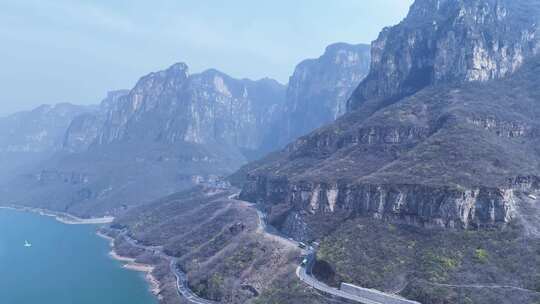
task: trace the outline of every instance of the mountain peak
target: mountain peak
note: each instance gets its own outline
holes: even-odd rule
[[[358,109],[365,101],[381,99],[381,106],[412,94],[430,85],[451,82],[458,83],[476,81],[485,81],[507,77],[516,71],[523,63],[525,59],[535,55],[540,49],[540,42],[537,25],[540,20],[540,1],[510,0],[417,0],[411,7],[409,14],[400,24],[383,30],[372,46],[373,58],[370,73],[354,94],[349,103],[349,110]]]
[[[212,68],[205,70],[199,74],[202,76],[209,77],[214,77],[231,78],[230,76],[216,69]]]
[[[167,72],[176,72],[187,73],[189,72],[189,68],[187,64],[183,62],[179,62],[170,66],[167,70]]]
[[[345,50],[360,50],[369,51],[370,49],[370,45],[368,44],[351,44],[343,42],[337,42],[339,43],[334,43],[327,46],[325,50],[325,54],[332,53],[334,53]]]
[[[335,43],[326,47],[324,54],[315,59],[307,59],[298,64],[289,80],[287,95],[287,100],[284,110],[284,119],[279,123],[283,133],[276,139],[279,143],[275,146],[282,146],[300,136],[333,121],[344,113],[346,102],[352,92],[369,71],[370,55],[370,46],[361,44],[355,45],[344,43]]]

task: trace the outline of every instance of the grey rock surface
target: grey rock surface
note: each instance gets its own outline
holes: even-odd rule
[[[430,85],[448,83],[457,83],[498,79],[511,75],[524,63],[525,59],[538,53],[540,46],[538,31],[540,3],[536,0],[481,0],[477,1],[451,0],[418,0],[413,4],[407,17],[398,25],[384,29],[372,46],[372,60],[370,74],[357,89],[349,102],[349,110],[358,109],[368,100],[378,99],[376,109],[412,94]]]

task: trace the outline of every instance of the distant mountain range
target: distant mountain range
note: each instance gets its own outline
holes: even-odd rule
[[[58,121],[54,142],[35,141],[35,145],[53,155],[49,159],[40,159],[40,163],[9,177],[3,187],[5,201],[21,204],[29,204],[84,215],[118,212],[131,205],[141,204],[201,183],[215,183],[250,160],[260,157],[284,145],[291,139],[308,132],[340,116],[351,92],[367,73],[369,66],[369,47],[364,45],[357,46],[341,43],[330,46],[321,58],[308,60],[300,64],[291,80],[292,85],[285,86],[271,79],[258,80],[236,79],[216,70],[208,70],[199,74],[190,74],[186,64],[178,63],[163,71],[152,73],[140,79],[133,89],[110,92],[101,104]],[[25,119],[44,119],[39,111],[33,111],[33,116]],[[44,126],[39,129],[46,133],[53,131]],[[300,97],[305,93],[310,93],[308,98]]]
[[[186,64],[180,63],[141,78],[132,90],[111,92],[99,107],[59,106],[42,108],[0,120],[0,153],[14,158],[4,162],[15,165],[0,174],[0,196],[7,203],[35,206],[87,216],[114,214],[118,245],[128,254],[156,266],[157,277],[164,287],[162,303],[177,303],[176,281],[168,264],[129,246],[124,234],[151,248],[163,248],[187,274],[189,287],[198,295],[224,303],[306,303],[327,304],[341,301],[321,296],[297,280],[295,270],[302,258],[297,248],[263,232],[266,219],[279,233],[314,246],[308,256],[314,256],[313,277],[333,287],[345,282],[396,294],[427,304],[539,303],[540,269],[540,140],[540,0],[416,0],[402,23],[384,29],[371,46],[339,43],[329,46],[321,57],[300,62],[286,86],[268,78],[257,81],[233,78],[214,69],[191,75]],[[243,189],[237,201],[229,183]]]
[[[27,168],[61,150],[64,136],[67,128],[74,118],[85,113],[90,113],[94,111],[95,107],[80,106],[64,103],[53,106],[47,105],[41,106],[31,111],[26,111],[0,118],[0,166],[2,173],[0,173],[0,180],[10,178],[18,172],[24,171],[23,168]]]
[[[67,128],[74,118],[82,114],[94,112],[94,107],[88,106],[81,106],[64,103],[52,106],[48,105],[41,106],[31,111],[20,112],[6,117],[0,118],[0,153],[9,152],[32,152],[34,153],[52,151],[61,149],[63,139]]]

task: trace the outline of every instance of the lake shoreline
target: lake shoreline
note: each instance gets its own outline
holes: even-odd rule
[[[20,218],[36,224],[27,226],[32,227],[41,225],[45,227],[59,227],[63,226],[66,228],[52,228],[52,231],[63,231],[67,238],[74,236],[69,231],[87,231],[93,240],[87,239],[94,244],[93,248],[99,248],[99,251],[93,252],[91,257],[102,256],[96,260],[109,260],[107,270],[112,269],[116,269],[111,273],[125,273],[119,277],[130,277],[130,280],[136,281],[137,291],[133,291],[133,294],[140,294],[136,299],[147,299],[147,303],[159,303],[160,297],[160,286],[158,281],[152,274],[155,268],[154,266],[138,263],[133,259],[116,254],[114,247],[107,247],[107,245],[114,246],[113,239],[101,233],[100,229],[106,228],[115,219],[112,217],[88,218],[83,218],[60,212],[56,212],[44,209],[5,204],[0,206],[0,214],[8,219],[13,218]],[[32,217],[32,213],[41,217],[47,217],[54,220],[39,221],[39,218]],[[140,272],[145,274],[142,278],[145,281],[141,281],[141,275],[134,274],[130,274],[126,276],[125,272],[136,272]],[[44,248],[46,244],[44,239],[41,239],[42,244],[37,244],[40,249]],[[26,254],[30,254],[34,250],[24,249]],[[85,238],[83,237],[77,238],[74,242],[74,244]],[[69,258],[76,263],[73,253]],[[121,261],[120,265],[110,259]],[[103,238],[107,239],[109,243],[103,243]],[[25,235],[19,238],[23,239],[29,235]],[[80,229],[73,226],[81,226]],[[86,225],[88,229],[81,227]],[[74,263],[72,267],[78,267]],[[127,285],[119,289],[123,290]],[[19,296],[15,292],[13,296]],[[64,240],[60,235],[59,239]],[[47,237],[52,237],[46,233]],[[143,291],[146,295],[142,296]],[[130,271],[122,270],[126,269]]]
[[[136,259],[119,255],[115,250],[115,239],[97,230],[96,234],[100,237],[109,241],[109,243],[111,250],[108,255],[115,260],[125,263],[122,267],[129,270],[145,273],[145,279],[149,284],[150,290],[153,294],[159,298],[159,294],[161,291],[161,289],[159,281],[153,274],[155,267],[151,265],[136,262]]]
[[[11,205],[13,206],[0,206],[0,211],[1,209],[20,212],[27,212],[49,217],[53,217],[58,222],[68,225],[103,225],[112,223],[114,221],[114,217],[110,216],[95,218],[82,218],[63,212],[59,212],[38,208]],[[115,250],[114,240],[115,239],[97,230],[96,235],[109,241],[109,245],[111,250],[108,254],[113,259],[125,263],[122,267],[129,270],[145,273],[145,279],[149,285],[149,288],[153,295],[159,298],[159,294],[161,291],[159,280],[151,273],[154,271],[155,267],[151,265],[139,263],[135,259],[119,255]]]
[[[81,218],[67,213],[54,211],[38,208],[19,206],[13,206],[0,206],[0,209],[10,210],[22,212],[29,212],[38,214],[42,216],[53,217],[59,222],[69,225],[100,225],[109,224],[114,221],[114,217],[108,216],[97,218]]]

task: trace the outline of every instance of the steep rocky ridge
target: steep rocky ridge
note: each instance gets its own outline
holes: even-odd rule
[[[537,54],[540,46],[538,31],[540,2],[536,0],[480,0],[476,1],[464,0],[417,0],[412,6],[407,18],[398,25],[383,30],[378,38],[372,45],[372,60],[370,73],[358,88],[349,102],[349,109],[370,108],[363,104],[367,101],[372,103],[370,112],[433,84],[485,81],[506,77],[518,69],[528,57]]]
[[[90,146],[95,143],[111,110],[115,107],[121,97],[126,95],[130,92],[127,90],[118,90],[109,92],[106,97],[101,103],[96,111],[80,115],[74,118],[65,133],[62,148],[71,152],[79,152],[87,150]]]
[[[516,204],[515,191],[537,191],[540,160],[538,146],[538,81],[535,75],[540,71],[539,58],[534,58],[511,78],[482,84],[468,84],[457,86],[438,86],[424,90],[391,106],[384,108],[365,120],[359,120],[356,116],[365,114],[353,112],[335,123],[298,140],[251,172],[242,196],[253,201],[262,201],[275,210],[281,224],[300,236],[305,232],[294,225],[300,215],[334,214],[341,218],[353,215],[369,215],[381,218],[391,218],[425,226],[462,227],[475,227],[508,224],[515,216]],[[283,210],[287,211],[284,216],[278,216]]]
[[[305,60],[298,65],[290,78],[287,90],[287,99],[284,105],[282,117],[277,123],[277,135],[272,133],[272,138],[279,142],[271,144],[276,148],[282,147],[297,138],[333,121],[344,114],[346,110],[346,103],[353,91],[368,73],[370,60],[370,46],[362,44],[354,45],[343,43],[336,43],[327,47],[324,54],[319,58]]]
[[[401,24],[383,31],[372,47],[371,72],[349,99],[349,113],[331,124],[296,140],[284,149],[245,167],[230,180],[244,185],[241,198],[258,204],[269,213],[270,222],[292,237],[305,240],[322,240],[315,271],[320,279],[335,285],[345,282],[392,291],[423,303],[536,303],[538,299],[538,279],[535,271],[527,271],[523,265],[537,268],[540,165],[538,108],[540,62],[537,37],[538,1],[490,1],[486,0],[442,1],[417,0],[408,16]]]
[[[261,145],[261,131],[271,123],[284,101],[285,87],[270,79],[255,81],[234,79],[216,70],[209,70],[199,74],[189,75],[187,64],[177,64],[164,71],[150,74],[142,78],[131,92],[120,99],[116,107],[110,113],[98,138],[98,144],[126,141],[157,141],[170,144],[182,141],[197,144],[222,143],[248,150],[258,150]]]
[[[317,59],[307,60],[299,65],[288,88],[268,78],[257,81],[235,79],[219,71],[211,70],[191,75],[186,64],[178,63],[165,70],[148,74],[140,79],[132,90],[112,91],[97,109],[74,118],[63,137],[62,149],[52,157],[10,179],[1,189],[5,190],[4,200],[21,204],[39,204],[44,207],[86,215],[94,213],[119,212],[131,205],[146,202],[200,183],[219,183],[219,176],[230,174],[249,160],[257,158],[296,137],[338,117],[343,113],[346,101],[353,89],[367,73],[369,57],[368,46],[339,43],[328,47],[324,55]]]
[[[229,174],[245,163],[253,152],[261,148],[264,135],[285,99],[285,87],[270,79],[256,81],[235,79],[213,69],[199,74],[189,75],[187,65],[179,63],[166,70],[144,76],[131,91],[112,92],[96,111],[75,118],[63,138],[63,149],[29,169],[23,171],[1,184],[0,189],[4,202],[26,205],[38,205],[46,208],[74,213],[83,216],[108,213],[118,213],[133,205],[150,202],[158,198],[201,183],[220,184],[220,177]]]

